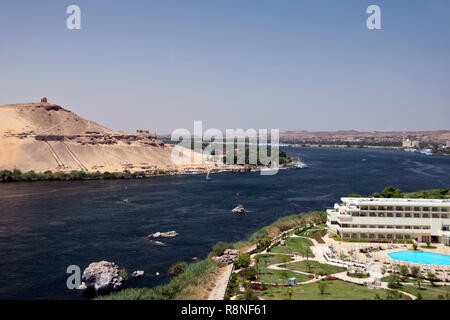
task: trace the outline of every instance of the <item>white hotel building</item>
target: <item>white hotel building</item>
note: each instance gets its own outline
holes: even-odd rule
[[[411,239],[420,242],[437,242],[450,245],[450,199],[414,199],[392,198],[345,198],[341,198],[342,203],[336,203],[333,209],[327,209],[327,226],[330,233],[339,235],[343,238],[360,238],[377,240],[404,239]]]

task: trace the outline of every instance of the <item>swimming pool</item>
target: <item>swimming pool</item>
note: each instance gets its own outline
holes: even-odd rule
[[[398,260],[421,264],[434,265],[450,265],[450,255],[438,254],[429,252],[417,251],[399,251],[397,252],[389,253],[388,256],[394,260]]]

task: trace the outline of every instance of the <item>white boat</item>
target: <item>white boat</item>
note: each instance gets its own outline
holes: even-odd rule
[[[432,150],[430,149],[424,149],[419,152],[426,155],[432,155]]]
[[[417,149],[413,148],[405,148],[404,151],[407,152],[417,152]]]
[[[306,168],[309,166],[299,158],[296,163],[296,164],[291,167],[291,169],[301,169]]]
[[[209,169],[206,176],[206,180],[208,181],[211,180],[210,175],[210,170]]]
[[[201,172],[195,171],[186,171],[185,174],[190,175],[196,175],[201,174]]]

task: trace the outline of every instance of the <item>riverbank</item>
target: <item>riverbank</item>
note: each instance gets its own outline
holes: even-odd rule
[[[224,272],[227,272],[227,267],[222,267],[211,259],[218,254],[213,251],[206,259],[189,264],[185,271],[181,274],[173,278],[168,284],[159,286],[152,288],[128,288],[103,296],[96,298],[102,300],[169,300],[202,300],[208,298],[219,280],[223,278]],[[317,223],[326,219],[326,214],[323,212],[314,211],[309,213],[302,213],[280,218],[270,225],[262,228],[253,234],[246,240],[230,244],[226,244],[221,248],[234,248],[243,252],[252,252],[265,249],[262,247],[256,248],[255,246],[259,240],[277,237],[285,231],[293,228],[296,226],[309,223]],[[220,295],[220,287],[217,294]]]

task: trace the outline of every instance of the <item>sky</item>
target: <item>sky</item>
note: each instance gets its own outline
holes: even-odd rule
[[[204,128],[225,128],[299,130],[427,130],[450,129],[450,0],[398,0],[394,1],[338,0],[278,0],[152,0],[108,1],[70,0],[39,1],[1,0],[0,5],[0,105],[36,101],[43,96],[83,117],[113,129],[131,132],[141,128],[160,134],[170,133],[177,128],[193,129],[194,120],[202,120]],[[381,30],[370,30],[366,27],[367,7],[374,4],[381,8]],[[81,8],[81,30],[68,30],[66,8],[73,3]]]

